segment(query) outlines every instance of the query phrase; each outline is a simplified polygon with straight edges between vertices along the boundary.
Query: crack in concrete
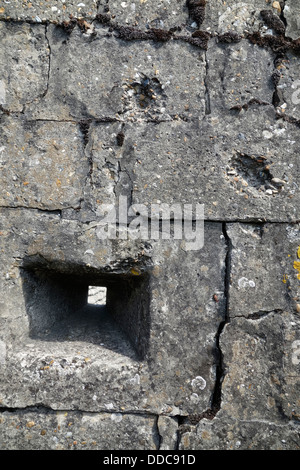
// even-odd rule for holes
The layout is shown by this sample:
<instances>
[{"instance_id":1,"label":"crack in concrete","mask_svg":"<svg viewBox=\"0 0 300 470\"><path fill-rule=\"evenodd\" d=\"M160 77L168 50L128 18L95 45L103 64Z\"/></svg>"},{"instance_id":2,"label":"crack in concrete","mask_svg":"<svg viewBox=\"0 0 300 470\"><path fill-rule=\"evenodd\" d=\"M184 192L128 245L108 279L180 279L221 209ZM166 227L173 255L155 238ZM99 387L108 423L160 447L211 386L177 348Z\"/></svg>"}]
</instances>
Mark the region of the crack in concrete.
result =
<instances>
[{"instance_id":1,"label":"crack in concrete","mask_svg":"<svg viewBox=\"0 0 300 470\"><path fill-rule=\"evenodd\" d=\"M281 309L274 309L272 310L267 311L265 310L260 310L256 312L252 313L248 315L237 315L231 316L232 319L239 318L245 318L246 320L250 320L254 321L259 320L272 314L281 314L285 312Z\"/></svg>"},{"instance_id":2,"label":"crack in concrete","mask_svg":"<svg viewBox=\"0 0 300 470\"><path fill-rule=\"evenodd\" d=\"M209 63L207 55L207 53L206 51L204 55L205 59L205 75L204 79L205 95L205 115L207 115L211 114L211 113L210 92L208 83L209 67Z\"/></svg>"},{"instance_id":3,"label":"crack in concrete","mask_svg":"<svg viewBox=\"0 0 300 470\"><path fill-rule=\"evenodd\" d=\"M232 243L227 231L226 223L222 223L222 229L227 248L225 259L224 282L224 297L225 301L224 310L224 318L220 323L215 337L216 345L215 347L216 351L216 375L215 384L211 400L211 407L202 413L187 416L181 424L179 430L181 435L189 424L196 425L203 419L213 420L221 409L222 399L222 386L226 373L224 364L223 355L220 344L220 339L226 324L230 323L229 310L230 284L232 249Z\"/></svg>"},{"instance_id":4,"label":"crack in concrete","mask_svg":"<svg viewBox=\"0 0 300 470\"><path fill-rule=\"evenodd\" d=\"M45 37L48 47L49 51L48 68L47 78L46 89L41 98L45 98L48 92L49 88L51 71L51 46L50 41L48 35L48 25L46 25L45 28Z\"/></svg>"}]
</instances>

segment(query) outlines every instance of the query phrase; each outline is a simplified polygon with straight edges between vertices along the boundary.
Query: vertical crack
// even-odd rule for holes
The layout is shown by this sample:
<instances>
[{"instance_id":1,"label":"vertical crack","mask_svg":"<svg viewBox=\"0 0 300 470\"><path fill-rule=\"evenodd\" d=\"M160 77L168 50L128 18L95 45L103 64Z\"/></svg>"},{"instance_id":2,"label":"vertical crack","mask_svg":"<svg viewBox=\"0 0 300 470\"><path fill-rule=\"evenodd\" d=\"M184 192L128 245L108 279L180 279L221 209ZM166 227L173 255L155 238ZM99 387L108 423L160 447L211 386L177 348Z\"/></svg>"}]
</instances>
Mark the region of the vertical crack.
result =
<instances>
[{"instance_id":1,"label":"vertical crack","mask_svg":"<svg viewBox=\"0 0 300 470\"><path fill-rule=\"evenodd\" d=\"M281 77L280 66L284 59L284 55L282 54L278 54L275 59L274 62L274 70L272 74L272 81L274 88L272 103L275 109L279 106L282 100L280 95L281 95L279 91L278 86Z\"/></svg>"},{"instance_id":2,"label":"vertical crack","mask_svg":"<svg viewBox=\"0 0 300 470\"><path fill-rule=\"evenodd\" d=\"M50 82L51 66L51 48L50 41L48 35L48 24L46 24L45 27L45 37L49 51L48 66L47 80L45 92L43 93L42 98L43 98L47 95L49 87Z\"/></svg>"},{"instance_id":3,"label":"vertical crack","mask_svg":"<svg viewBox=\"0 0 300 470\"><path fill-rule=\"evenodd\" d=\"M215 418L221 407L222 395L222 385L226 373L224 364L223 355L220 344L220 338L223 332L225 325L230 322L229 313L229 297L230 285L231 267L232 247L232 243L227 231L225 221L222 224L222 230L226 245L227 250L225 259L224 282L224 300L225 298L223 319L220 323L215 338L215 351L216 371L215 386L212 395L210 408L200 414L192 415L187 416L180 424L179 428L180 436L185 430L185 426L188 426L189 424L196 425L204 418L211 420Z\"/></svg>"},{"instance_id":4,"label":"vertical crack","mask_svg":"<svg viewBox=\"0 0 300 470\"><path fill-rule=\"evenodd\" d=\"M86 154L86 148L88 144L90 127L91 123L90 120L83 120L79 122L79 128L82 135L84 151L84 154ZM90 181L91 186L93 186L93 177L92 179L93 171L93 162L92 155L91 152L88 158L89 169L88 172L88 177Z\"/></svg>"},{"instance_id":5,"label":"vertical crack","mask_svg":"<svg viewBox=\"0 0 300 470\"><path fill-rule=\"evenodd\" d=\"M213 419L219 411L221 407L222 395L222 385L225 375L225 369L222 350L220 344L220 338L226 324L230 322L229 315L229 302L231 267L232 247L232 243L227 232L226 224L225 221L222 225L222 230L226 245L227 251L225 259L224 284L224 297L225 301L224 310L224 319L219 325L216 335L216 357L217 361L216 370L216 376L215 385L212 397L211 408L205 412L201 418Z\"/></svg>"},{"instance_id":6,"label":"vertical crack","mask_svg":"<svg viewBox=\"0 0 300 470\"><path fill-rule=\"evenodd\" d=\"M209 93L208 79L209 63L208 61L207 52L205 52L205 76L204 80L205 94L205 114L207 115L211 114L210 91Z\"/></svg>"},{"instance_id":7,"label":"vertical crack","mask_svg":"<svg viewBox=\"0 0 300 470\"><path fill-rule=\"evenodd\" d=\"M158 415L156 416L155 417L155 429L157 436L158 443L157 446L157 450L161 450L160 449L162 442L162 437L160 433L158 421L159 421L159 415Z\"/></svg>"},{"instance_id":8,"label":"vertical crack","mask_svg":"<svg viewBox=\"0 0 300 470\"><path fill-rule=\"evenodd\" d=\"M285 27L287 27L287 23L286 19L284 15L284 10L286 2L286 0L282 0L280 3L281 10L280 17L281 21L284 23Z\"/></svg>"},{"instance_id":9,"label":"vertical crack","mask_svg":"<svg viewBox=\"0 0 300 470\"><path fill-rule=\"evenodd\" d=\"M224 364L223 355L220 345L220 338L226 324L230 321L229 316L229 308L230 286L231 267L232 247L232 243L228 234L226 225L225 221L222 226L223 235L225 239L227 250L225 261L224 284L224 296L225 300L224 315L224 319L220 324L216 336L216 347L218 354L218 363L216 369L216 380L215 387L212 399L212 417L214 417L221 408L222 390L222 384L224 379L225 373L225 368Z\"/></svg>"}]
</instances>

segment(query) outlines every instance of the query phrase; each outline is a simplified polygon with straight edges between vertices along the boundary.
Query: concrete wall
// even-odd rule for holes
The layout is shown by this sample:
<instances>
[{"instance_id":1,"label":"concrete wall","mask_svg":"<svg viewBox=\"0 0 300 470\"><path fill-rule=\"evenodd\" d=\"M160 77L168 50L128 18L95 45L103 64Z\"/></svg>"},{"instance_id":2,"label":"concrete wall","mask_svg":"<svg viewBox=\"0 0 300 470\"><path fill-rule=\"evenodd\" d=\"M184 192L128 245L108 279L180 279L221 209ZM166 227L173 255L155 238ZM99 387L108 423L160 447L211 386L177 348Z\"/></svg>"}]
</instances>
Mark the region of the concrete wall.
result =
<instances>
[{"instance_id":1,"label":"concrete wall","mask_svg":"<svg viewBox=\"0 0 300 470\"><path fill-rule=\"evenodd\" d=\"M28 2L0 1L0 354L0 449L212 450L237 449L299 449L300 387L300 217L299 213L300 43L299 7L295 1L162 0L158 2L104 0ZM107 306L87 305L88 286L107 287ZM170 226L159 209L171 209ZM110 210L110 223L104 223L104 206Z\"/></svg>"}]
</instances>

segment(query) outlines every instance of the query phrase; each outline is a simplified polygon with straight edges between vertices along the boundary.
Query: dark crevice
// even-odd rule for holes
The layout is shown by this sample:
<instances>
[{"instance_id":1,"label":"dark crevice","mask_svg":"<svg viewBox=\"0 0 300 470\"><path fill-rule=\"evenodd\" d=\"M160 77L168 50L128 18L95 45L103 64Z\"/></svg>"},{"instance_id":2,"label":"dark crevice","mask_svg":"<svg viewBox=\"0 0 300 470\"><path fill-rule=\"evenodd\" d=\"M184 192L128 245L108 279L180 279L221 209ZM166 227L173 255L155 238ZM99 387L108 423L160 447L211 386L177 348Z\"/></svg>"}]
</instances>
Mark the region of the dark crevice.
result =
<instances>
[{"instance_id":1,"label":"dark crevice","mask_svg":"<svg viewBox=\"0 0 300 470\"><path fill-rule=\"evenodd\" d=\"M214 412L214 416L220 409L221 405L221 393L222 383L224 379L225 374L225 370L223 358L223 354L221 350L220 343L220 338L226 324L230 321L229 314L230 288L231 269L232 249L232 243L227 231L226 223L222 222L222 227L223 235L226 243L227 251L225 261L224 284L224 296L225 300L224 315L224 320L220 324L217 332L216 339L216 347L218 351L219 355L219 363L216 370L216 381L215 388L212 400L212 411Z\"/></svg>"},{"instance_id":2,"label":"dark crevice","mask_svg":"<svg viewBox=\"0 0 300 470\"><path fill-rule=\"evenodd\" d=\"M2 107L4 106L0 104L0 110L3 114L8 115L10 115L12 112L4 107ZM20 114L18 113L20 112L16 113L16 114Z\"/></svg>"},{"instance_id":3,"label":"dark crevice","mask_svg":"<svg viewBox=\"0 0 300 470\"><path fill-rule=\"evenodd\" d=\"M250 106L255 105L264 106L268 106L271 104L268 102L264 101L257 98L252 98L247 102L242 105L236 105L230 108L230 110L239 111L244 110L248 110Z\"/></svg>"},{"instance_id":4,"label":"dark crevice","mask_svg":"<svg viewBox=\"0 0 300 470\"><path fill-rule=\"evenodd\" d=\"M280 17L281 20L285 26L285 28L287 27L287 23L286 19L284 15L284 7L285 9L286 0L282 0L280 3L281 8Z\"/></svg>"},{"instance_id":5,"label":"dark crevice","mask_svg":"<svg viewBox=\"0 0 300 470\"><path fill-rule=\"evenodd\" d=\"M123 122L121 130L118 133L116 137L117 145L120 147L122 147L124 143L125 139L124 127L124 123Z\"/></svg>"},{"instance_id":6,"label":"dark crevice","mask_svg":"<svg viewBox=\"0 0 300 470\"><path fill-rule=\"evenodd\" d=\"M274 309L269 311L262 310L252 313L246 316L247 315L236 315L233 317L231 318L244 318L248 320L254 320L252 321L259 320L271 314L282 314L284 310L280 309Z\"/></svg>"},{"instance_id":7,"label":"dark crevice","mask_svg":"<svg viewBox=\"0 0 300 470\"><path fill-rule=\"evenodd\" d=\"M245 224L247 225L252 224L256 224L261 225L268 224L285 225L287 224L292 225L296 225L300 223L300 219L283 221L281 220L271 220L253 217L245 219L232 218L232 219L229 218L225 220L213 219L205 219L203 223L208 223L212 224L214 223L218 224L222 223L239 224ZM51 209L19 205L12 206L6 205L0 205L0 209L16 210L17 209L31 210L35 210L51 214L55 214L59 215L62 211L68 209L79 210L83 199L80 199L79 205L75 207L71 206L64 207L63 209ZM83 226L84 225L89 223L82 222ZM151 223L151 218L149 218L149 223ZM63 216L64 220L69 220L64 217Z\"/></svg>"},{"instance_id":8,"label":"dark crevice","mask_svg":"<svg viewBox=\"0 0 300 470\"><path fill-rule=\"evenodd\" d=\"M272 75L272 81L274 86L274 90L272 100L272 105L273 105L275 109L279 106L281 100L278 92L278 86L280 79L280 73L278 69L275 69Z\"/></svg>"},{"instance_id":9,"label":"dark crevice","mask_svg":"<svg viewBox=\"0 0 300 470\"><path fill-rule=\"evenodd\" d=\"M88 143L89 137L89 131L91 122L88 120L83 120L79 122L79 127L83 137L83 141L84 147L86 147Z\"/></svg>"},{"instance_id":10,"label":"dark crevice","mask_svg":"<svg viewBox=\"0 0 300 470\"><path fill-rule=\"evenodd\" d=\"M48 70L46 87L45 91L42 96L43 99L46 95L47 95L49 87L50 82L51 66L51 46L50 41L48 37L48 25L46 25L45 28L45 37L49 51L48 66Z\"/></svg>"},{"instance_id":11,"label":"dark crevice","mask_svg":"<svg viewBox=\"0 0 300 470\"><path fill-rule=\"evenodd\" d=\"M179 424L179 428L180 434L189 431L190 425L194 426L204 419L213 420L221 408L222 394L222 384L226 373L225 368L222 351L220 345L220 338L226 324L230 322L229 313L229 299L230 285L231 267L232 245L231 239L228 235L226 227L226 223L222 222L222 226L223 236L224 236L227 248L227 251L225 259L224 282L224 296L225 300L224 311L224 317L219 326L216 335L215 355L216 357L216 375L215 384L211 400L211 404L210 408L201 413L190 415L186 417L183 417Z\"/></svg>"},{"instance_id":12,"label":"dark crevice","mask_svg":"<svg viewBox=\"0 0 300 470\"><path fill-rule=\"evenodd\" d=\"M16 210L17 209L34 210L42 213L46 213L50 215L56 215L61 217L62 211L62 209L49 209L37 207L29 207L21 205L11 206L4 206L0 205L0 210L3 209L7 209L11 210L12 209ZM70 207L62 208L64 209L72 209L76 210L77 208Z\"/></svg>"},{"instance_id":13,"label":"dark crevice","mask_svg":"<svg viewBox=\"0 0 300 470\"><path fill-rule=\"evenodd\" d=\"M202 414L201 419L205 418L212 420L221 408L222 392L222 384L226 373L224 364L223 355L220 344L220 338L226 324L230 321L229 316L230 279L231 273L232 242L227 232L226 223L222 223L222 229L224 238L226 243L227 251L225 260L224 281L224 297L225 301L224 310L224 319L220 324L216 336L216 354L218 361L216 367L216 378L214 390L212 397L212 401L211 408Z\"/></svg>"},{"instance_id":14,"label":"dark crevice","mask_svg":"<svg viewBox=\"0 0 300 470\"><path fill-rule=\"evenodd\" d=\"M300 39L294 40L285 36L283 32L277 35L267 34L263 35L258 31L251 33L246 32L243 36L231 31L221 34L211 34L205 31L196 30L190 35L184 35L176 36L176 32L181 27L168 29L151 28L143 30L130 26L124 26L113 22L111 16L106 13L104 14L97 14L94 18L84 19L78 19L72 18L68 21L59 22L50 20L39 22L30 19L18 20L13 20L10 18L2 18L0 21L7 22L13 22L18 24L22 24L26 23L31 24L45 25L47 30L48 25L53 24L58 27L62 27L69 36L77 25L83 34L88 30L93 22L97 22L106 27L109 27L109 34L116 33L118 38L126 41L145 40L151 40L157 42L166 42L172 40L180 40L191 44L202 49L207 50L207 45L210 38L215 36L219 42L227 43L238 42L243 38L248 40L253 44L263 47L269 48L275 52L287 52L288 50L300 53ZM205 0L189 0L189 7L190 19L194 18L199 28L204 19L205 7ZM274 28L278 31L283 31L282 26L285 26L284 20L277 15L274 15L280 23L274 22ZM93 38L98 34L94 31L92 34ZM266 21L273 21L271 19Z\"/></svg>"},{"instance_id":15,"label":"dark crevice","mask_svg":"<svg viewBox=\"0 0 300 470\"><path fill-rule=\"evenodd\" d=\"M174 36L173 40L177 40L186 42L192 45L200 48L204 50L208 50L208 42L211 37L211 34L207 32L203 31L197 30L190 36Z\"/></svg>"},{"instance_id":16,"label":"dark crevice","mask_svg":"<svg viewBox=\"0 0 300 470\"><path fill-rule=\"evenodd\" d=\"M205 53L205 66L206 68L204 81L205 93L205 114L207 115L211 114L210 92L209 90L208 81L209 64L208 60L207 53Z\"/></svg>"},{"instance_id":17,"label":"dark crevice","mask_svg":"<svg viewBox=\"0 0 300 470\"><path fill-rule=\"evenodd\" d=\"M90 120L83 120L79 122L79 128L82 135L83 140L84 152L88 144L89 138L89 134L91 122ZM93 171L93 161L92 154L90 154L88 158L88 182L89 180L92 187L93 185L93 177L92 179Z\"/></svg>"},{"instance_id":18,"label":"dark crevice","mask_svg":"<svg viewBox=\"0 0 300 470\"><path fill-rule=\"evenodd\" d=\"M159 428L158 422L159 418L159 415L157 415L155 419L155 429L157 436L158 442L157 446L157 450L161 450L160 449L162 442L163 439L160 433Z\"/></svg>"},{"instance_id":19,"label":"dark crevice","mask_svg":"<svg viewBox=\"0 0 300 470\"><path fill-rule=\"evenodd\" d=\"M284 35L285 33L285 25L281 18L270 10L262 10L260 13L261 16L266 25L275 32L279 34Z\"/></svg>"},{"instance_id":20,"label":"dark crevice","mask_svg":"<svg viewBox=\"0 0 300 470\"><path fill-rule=\"evenodd\" d=\"M276 115L276 119L282 119L284 121L294 125L298 128L300 128L300 119L297 119L292 116L287 115L282 113L277 112Z\"/></svg>"},{"instance_id":21,"label":"dark crevice","mask_svg":"<svg viewBox=\"0 0 300 470\"><path fill-rule=\"evenodd\" d=\"M187 6L189 14L189 16L193 22L196 22L199 29L205 18L205 14L206 0L187 0Z\"/></svg>"}]
</instances>

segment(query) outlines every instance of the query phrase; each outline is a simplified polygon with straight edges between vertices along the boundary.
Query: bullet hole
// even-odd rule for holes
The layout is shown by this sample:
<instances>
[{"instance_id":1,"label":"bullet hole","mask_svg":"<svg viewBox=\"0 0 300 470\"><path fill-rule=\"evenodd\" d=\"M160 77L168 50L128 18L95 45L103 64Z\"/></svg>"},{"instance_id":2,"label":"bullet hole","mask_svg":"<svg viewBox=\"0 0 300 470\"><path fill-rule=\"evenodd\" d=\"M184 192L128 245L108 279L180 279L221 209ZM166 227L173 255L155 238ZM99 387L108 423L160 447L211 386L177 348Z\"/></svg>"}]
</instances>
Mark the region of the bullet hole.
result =
<instances>
[{"instance_id":1,"label":"bullet hole","mask_svg":"<svg viewBox=\"0 0 300 470\"><path fill-rule=\"evenodd\" d=\"M240 189L246 190L250 188L264 192L268 190L275 193L281 191L284 182L273 176L271 172L271 168L272 162L270 162L263 156L248 155L243 153L238 153L232 160L227 173L230 175L231 181L234 187L239 190Z\"/></svg>"}]
</instances>

